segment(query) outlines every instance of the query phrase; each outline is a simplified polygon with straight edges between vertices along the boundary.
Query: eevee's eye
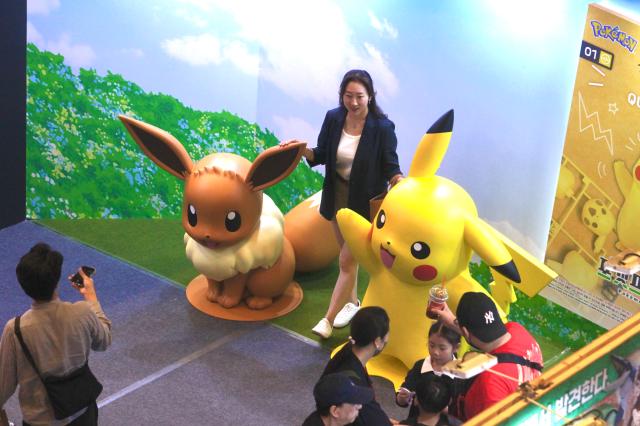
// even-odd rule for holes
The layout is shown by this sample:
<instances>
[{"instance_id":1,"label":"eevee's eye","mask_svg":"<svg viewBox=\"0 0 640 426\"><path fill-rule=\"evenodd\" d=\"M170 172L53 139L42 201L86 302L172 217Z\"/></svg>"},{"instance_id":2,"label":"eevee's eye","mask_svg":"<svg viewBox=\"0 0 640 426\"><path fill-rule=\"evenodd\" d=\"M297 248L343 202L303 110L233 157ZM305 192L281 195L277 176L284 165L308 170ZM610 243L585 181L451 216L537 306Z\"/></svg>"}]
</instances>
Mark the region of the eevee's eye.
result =
<instances>
[{"instance_id":1,"label":"eevee's eye","mask_svg":"<svg viewBox=\"0 0 640 426\"><path fill-rule=\"evenodd\" d=\"M418 259L423 259L429 256L430 252L430 250L429 246L425 243L421 241L417 241L412 244L411 248L411 252L414 257Z\"/></svg>"},{"instance_id":2,"label":"eevee's eye","mask_svg":"<svg viewBox=\"0 0 640 426\"><path fill-rule=\"evenodd\" d=\"M385 210L380 210L377 216L376 223L376 227L379 229L383 227L385 225L386 221L386 215L384 211Z\"/></svg>"},{"instance_id":3,"label":"eevee's eye","mask_svg":"<svg viewBox=\"0 0 640 426\"><path fill-rule=\"evenodd\" d=\"M227 213L225 220L225 226L228 231L233 232L237 231L240 228L241 224L241 218L239 213L235 211L231 211Z\"/></svg>"},{"instance_id":4,"label":"eevee's eye","mask_svg":"<svg viewBox=\"0 0 640 426\"><path fill-rule=\"evenodd\" d=\"M188 222L194 228L197 224L197 213L195 208L192 204L188 204L187 210Z\"/></svg>"}]
</instances>

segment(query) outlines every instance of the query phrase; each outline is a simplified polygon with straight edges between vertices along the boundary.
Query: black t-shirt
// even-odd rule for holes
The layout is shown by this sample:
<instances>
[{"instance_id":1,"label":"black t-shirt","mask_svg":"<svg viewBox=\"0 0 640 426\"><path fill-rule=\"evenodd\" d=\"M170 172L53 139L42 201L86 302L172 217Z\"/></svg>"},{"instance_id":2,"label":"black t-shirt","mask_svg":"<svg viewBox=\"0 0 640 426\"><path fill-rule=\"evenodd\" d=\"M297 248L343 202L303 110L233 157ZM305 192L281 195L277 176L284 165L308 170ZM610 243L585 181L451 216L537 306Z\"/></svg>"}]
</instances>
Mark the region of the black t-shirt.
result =
<instances>
[{"instance_id":1,"label":"black t-shirt","mask_svg":"<svg viewBox=\"0 0 640 426\"><path fill-rule=\"evenodd\" d=\"M411 417L405 420L399 423L402 425L413 426L426 426L422 423L419 423L416 417ZM440 414L440 417L436 425L437 426L453 426L454 424L455 423L450 423L449 420L448 416L444 414Z\"/></svg>"}]
</instances>

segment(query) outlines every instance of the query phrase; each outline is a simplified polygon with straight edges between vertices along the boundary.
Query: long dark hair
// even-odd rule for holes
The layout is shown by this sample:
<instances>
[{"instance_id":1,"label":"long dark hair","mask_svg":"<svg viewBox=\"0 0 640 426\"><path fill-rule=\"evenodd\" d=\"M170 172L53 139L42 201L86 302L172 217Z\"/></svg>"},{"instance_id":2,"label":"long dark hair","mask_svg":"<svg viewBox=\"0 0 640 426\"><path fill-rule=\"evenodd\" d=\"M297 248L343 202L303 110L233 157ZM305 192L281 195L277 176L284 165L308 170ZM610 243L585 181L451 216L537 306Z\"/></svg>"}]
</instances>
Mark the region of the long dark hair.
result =
<instances>
[{"instance_id":1,"label":"long dark hair","mask_svg":"<svg viewBox=\"0 0 640 426\"><path fill-rule=\"evenodd\" d=\"M347 72L344 76L340 85L339 94L339 105L344 108L343 97L347 86L350 82L354 81L363 85L365 88L370 99L368 107L370 112L372 112L376 117L380 118L387 117L382 110L377 104L376 99L376 92L375 92L372 79L369 73L365 70L354 69Z\"/></svg>"}]
</instances>

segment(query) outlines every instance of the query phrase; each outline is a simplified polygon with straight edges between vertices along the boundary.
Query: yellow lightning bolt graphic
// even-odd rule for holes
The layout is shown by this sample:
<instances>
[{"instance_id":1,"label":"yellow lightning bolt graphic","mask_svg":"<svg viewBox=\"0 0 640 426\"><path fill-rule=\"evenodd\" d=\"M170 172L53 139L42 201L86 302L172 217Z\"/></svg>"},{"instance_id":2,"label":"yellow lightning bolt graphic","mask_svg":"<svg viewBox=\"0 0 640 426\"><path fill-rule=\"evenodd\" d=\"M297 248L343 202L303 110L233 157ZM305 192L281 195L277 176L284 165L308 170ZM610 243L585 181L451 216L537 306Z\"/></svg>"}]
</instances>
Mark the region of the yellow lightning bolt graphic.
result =
<instances>
[{"instance_id":1,"label":"yellow lightning bolt graphic","mask_svg":"<svg viewBox=\"0 0 640 426\"><path fill-rule=\"evenodd\" d=\"M602 139L606 141L610 154L613 155L613 138L611 129L604 130L601 128L599 116L597 111L590 113L587 110L581 92L579 92L579 132L583 132L590 128L591 128L594 140L595 141Z\"/></svg>"}]
</instances>

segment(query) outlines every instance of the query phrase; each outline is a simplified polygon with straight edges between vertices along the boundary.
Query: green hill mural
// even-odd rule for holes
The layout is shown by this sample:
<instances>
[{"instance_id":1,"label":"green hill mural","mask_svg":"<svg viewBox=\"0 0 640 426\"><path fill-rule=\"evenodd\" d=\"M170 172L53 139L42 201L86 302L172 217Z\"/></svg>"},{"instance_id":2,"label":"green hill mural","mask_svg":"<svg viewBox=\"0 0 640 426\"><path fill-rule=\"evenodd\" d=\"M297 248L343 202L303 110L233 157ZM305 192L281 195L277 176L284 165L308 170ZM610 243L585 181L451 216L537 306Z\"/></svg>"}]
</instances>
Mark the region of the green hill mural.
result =
<instances>
[{"instance_id":1,"label":"green hill mural","mask_svg":"<svg viewBox=\"0 0 640 426\"><path fill-rule=\"evenodd\" d=\"M218 112L197 111L183 104L176 98L160 93L149 93L117 74L98 75L95 70L80 69L77 75L65 64L63 56L40 50L30 42L27 48L27 216L32 219L83 218L175 218L181 216L182 182L162 170L148 159L126 132L116 115L125 114L157 126L169 132L182 142L192 158L199 159L213 152L231 152L252 160L265 149L279 142L272 132L226 111ZM266 191L284 213L321 188L322 176L303 163L287 179Z\"/></svg>"}]
</instances>

